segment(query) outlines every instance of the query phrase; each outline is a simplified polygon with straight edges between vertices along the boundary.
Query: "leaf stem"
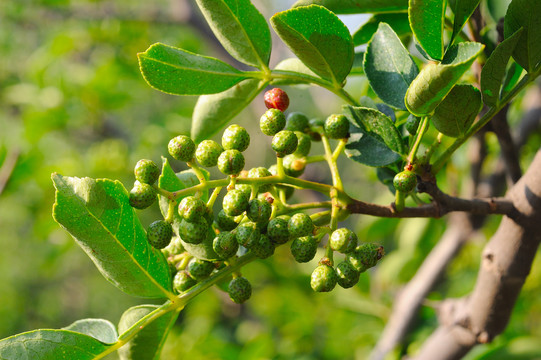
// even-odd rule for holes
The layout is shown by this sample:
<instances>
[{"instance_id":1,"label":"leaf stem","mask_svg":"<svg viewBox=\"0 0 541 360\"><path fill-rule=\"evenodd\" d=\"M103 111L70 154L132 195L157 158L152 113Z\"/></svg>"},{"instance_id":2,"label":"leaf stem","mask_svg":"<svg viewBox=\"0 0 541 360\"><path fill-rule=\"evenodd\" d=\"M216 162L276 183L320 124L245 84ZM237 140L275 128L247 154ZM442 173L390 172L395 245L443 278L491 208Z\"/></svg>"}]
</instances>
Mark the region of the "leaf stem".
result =
<instances>
[{"instance_id":1,"label":"leaf stem","mask_svg":"<svg viewBox=\"0 0 541 360\"><path fill-rule=\"evenodd\" d=\"M420 146L422 138L426 132L428 128L429 119L428 116L426 116L422 118L419 130L417 131L415 141L411 149L407 159L407 163L409 164L413 164L417 152Z\"/></svg>"}]
</instances>

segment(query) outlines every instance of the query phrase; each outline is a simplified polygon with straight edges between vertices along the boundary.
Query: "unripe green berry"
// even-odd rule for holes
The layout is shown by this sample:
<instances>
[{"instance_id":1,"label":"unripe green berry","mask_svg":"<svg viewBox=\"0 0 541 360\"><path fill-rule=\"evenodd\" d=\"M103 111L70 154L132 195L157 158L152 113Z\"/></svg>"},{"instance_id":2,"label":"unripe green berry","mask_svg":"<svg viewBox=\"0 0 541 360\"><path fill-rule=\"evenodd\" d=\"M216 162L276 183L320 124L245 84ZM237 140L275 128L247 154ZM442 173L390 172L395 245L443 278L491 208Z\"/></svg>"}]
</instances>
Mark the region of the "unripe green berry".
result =
<instances>
[{"instance_id":1,"label":"unripe green berry","mask_svg":"<svg viewBox=\"0 0 541 360\"><path fill-rule=\"evenodd\" d=\"M144 209L148 207L154 203L157 197L156 190L150 185L145 183L141 183L137 181L134 184L134 185L129 194L129 202L131 206L137 209Z\"/></svg>"},{"instance_id":2,"label":"unripe green berry","mask_svg":"<svg viewBox=\"0 0 541 360\"><path fill-rule=\"evenodd\" d=\"M134 169L135 178L137 181L151 185L155 183L158 179L161 172L157 165L153 161L144 159L138 161Z\"/></svg>"},{"instance_id":3,"label":"unripe green berry","mask_svg":"<svg viewBox=\"0 0 541 360\"><path fill-rule=\"evenodd\" d=\"M286 122L285 129L285 130L294 131L306 132L309 128L309 121L307 117L303 114L299 112L293 112L288 115Z\"/></svg>"},{"instance_id":4,"label":"unripe green berry","mask_svg":"<svg viewBox=\"0 0 541 360\"><path fill-rule=\"evenodd\" d=\"M268 136L272 136L279 132L279 131L283 130L286 122L285 115L280 110L272 108L266 111L260 119L260 128L263 133Z\"/></svg>"},{"instance_id":5,"label":"unripe green berry","mask_svg":"<svg viewBox=\"0 0 541 360\"><path fill-rule=\"evenodd\" d=\"M170 223L163 220L159 220L150 224L147 230L147 239L150 245L157 249L162 249L169 245L171 241L173 234L173 229Z\"/></svg>"},{"instance_id":6,"label":"unripe green berry","mask_svg":"<svg viewBox=\"0 0 541 360\"><path fill-rule=\"evenodd\" d=\"M416 187L417 181L417 177L414 172L405 170L395 175L393 182L394 187L396 190L406 194L411 191Z\"/></svg>"},{"instance_id":7,"label":"unripe green berry","mask_svg":"<svg viewBox=\"0 0 541 360\"><path fill-rule=\"evenodd\" d=\"M192 244L198 244L205 240L208 234L209 226L207 222L203 217L194 222L189 222L183 219L181 221L179 227L179 235L184 242Z\"/></svg>"},{"instance_id":8,"label":"unripe green berry","mask_svg":"<svg viewBox=\"0 0 541 360\"><path fill-rule=\"evenodd\" d=\"M343 288L350 288L357 284L359 280L360 274L353 266L349 261L343 261L337 265L336 269L337 277L337 281L339 285Z\"/></svg>"},{"instance_id":9,"label":"unripe green berry","mask_svg":"<svg viewBox=\"0 0 541 360\"><path fill-rule=\"evenodd\" d=\"M312 220L307 214L301 213L296 213L289 219L288 224L288 230L291 237L296 238L311 235L314 228Z\"/></svg>"},{"instance_id":10,"label":"unripe green berry","mask_svg":"<svg viewBox=\"0 0 541 360\"><path fill-rule=\"evenodd\" d=\"M252 291L252 287L250 283L246 278L242 277L238 277L231 280L228 287L228 292L230 297L232 301L238 304L244 303L246 301L251 297Z\"/></svg>"},{"instance_id":11,"label":"unripe green berry","mask_svg":"<svg viewBox=\"0 0 541 360\"><path fill-rule=\"evenodd\" d=\"M180 293L185 291L189 289L194 286L197 282L194 278L193 278L184 270L177 272L173 280L173 286L176 291Z\"/></svg>"},{"instance_id":12,"label":"unripe green berry","mask_svg":"<svg viewBox=\"0 0 541 360\"><path fill-rule=\"evenodd\" d=\"M278 245L286 243L290 238L288 227L288 221L284 219L278 217L271 220L267 226L267 235L271 240L273 242Z\"/></svg>"},{"instance_id":13,"label":"unripe green berry","mask_svg":"<svg viewBox=\"0 0 541 360\"><path fill-rule=\"evenodd\" d=\"M282 130L276 134L273 138L271 146L274 151L276 152L278 157L284 157L285 155L292 154L296 150L298 143L297 137L294 132L286 130Z\"/></svg>"},{"instance_id":14,"label":"unripe green berry","mask_svg":"<svg viewBox=\"0 0 541 360\"><path fill-rule=\"evenodd\" d=\"M306 165L306 157L300 157L294 154L290 154L283 157L283 162L284 172L288 175L293 177L297 177L301 176L304 172Z\"/></svg>"},{"instance_id":15,"label":"unripe green berry","mask_svg":"<svg viewBox=\"0 0 541 360\"><path fill-rule=\"evenodd\" d=\"M291 252L296 261L300 263L310 262L316 255L318 245L315 238L311 236L305 236L294 239L291 244Z\"/></svg>"},{"instance_id":16,"label":"unripe green berry","mask_svg":"<svg viewBox=\"0 0 541 360\"><path fill-rule=\"evenodd\" d=\"M273 88L273 89L266 91L264 95L264 100L265 104L268 109L277 109L281 111L285 111L289 105L289 98L286 92L279 88Z\"/></svg>"},{"instance_id":17,"label":"unripe green berry","mask_svg":"<svg viewBox=\"0 0 541 360\"><path fill-rule=\"evenodd\" d=\"M256 199L250 200L248 208L246 214L249 219L254 222L261 226L266 226L269 220L272 211L272 207L268 201L264 200Z\"/></svg>"},{"instance_id":18,"label":"unripe green berry","mask_svg":"<svg viewBox=\"0 0 541 360\"><path fill-rule=\"evenodd\" d=\"M230 232L226 231L222 231L214 238L213 243L213 248L217 255L222 259L228 259L236 254L239 247L239 245L234 234Z\"/></svg>"},{"instance_id":19,"label":"unripe green berry","mask_svg":"<svg viewBox=\"0 0 541 360\"><path fill-rule=\"evenodd\" d=\"M295 135L297 136L298 142L297 148L295 152L294 151L294 155L301 156L306 156L309 154L311 147L311 143L312 141L310 135L297 131L295 131Z\"/></svg>"},{"instance_id":20,"label":"unripe green berry","mask_svg":"<svg viewBox=\"0 0 541 360\"><path fill-rule=\"evenodd\" d=\"M349 122L345 115L339 114L334 114L329 116L326 120L324 124L324 131L327 136L332 139L338 139L347 138L349 133Z\"/></svg>"},{"instance_id":21,"label":"unripe green berry","mask_svg":"<svg viewBox=\"0 0 541 360\"><path fill-rule=\"evenodd\" d=\"M291 216L286 214L281 215L277 216L277 218L285 220L286 222L290 222L289 221L291 218Z\"/></svg>"},{"instance_id":22,"label":"unripe green berry","mask_svg":"<svg viewBox=\"0 0 541 360\"><path fill-rule=\"evenodd\" d=\"M247 222L241 224L237 227L235 236L238 243L248 249L250 249L258 243L260 238L261 234L260 230L254 222Z\"/></svg>"},{"instance_id":23,"label":"unripe green berry","mask_svg":"<svg viewBox=\"0 0 541 360\"><path fill-rule=\"evenodd\" d=\"M354 251L347 254L346 257L346 261L350 262L357 271L361 273L372 267L376 265L378 261L382 258L384 254L384 250L382 246L376 244L370 243L363 243L357 247Z\"/></svg>"},{"instance_id":24,"label":"unripe green berry","mask_svg":"<svg viewBox=\"0 0 541 360\"><path fill-rule=\"evenodd\" d=\"M332 250L337 251L341 253L348 253L356 249L358 240L357 236L354 232L349 229L345 228L339 228L332 233L329 239L329 243Z\"/></svg>"},{"instance_id":25,"label":"unripe green berry","mask_svg":"<svg viewBox=\"0 0 541 360\"><path fill-rule=\"evenodd\" d=\"M197 258L193 258L187 266L186 270L192 278L199 282L207 278L212 272L215 268L214 263Z\"/></svg>"},{"instance_id":26,"label":"unripe green berry","mask_svg":"<svg viewBox=\"0 0 541 360\"><path fill-rule=\"evenodd\" d=\"M223 147L216 142L212 140L205 140L198 144L195 154L196 159L202 166L207 167L212 167L217 165L219 157L223 151Z\"/></svg>"},{"instance_id":27,"label":"unripe green berry","mask_svg":"<svg viewBox=\"0 0 541 360\"><path fill-rule=\"evenodd\" d=\"M336 285L337 281L337 275L333 267L323 264L316 267L311 276L311 286L314 291L319 292L329 292L333 290Z\"/></svg>"},{"instance_id":28,"label":"unripe green berry","mask_svg":"<svg viewBox=\"0 0 541 360\"><path fill-rule=\"evenodd\" d=\"M178 212L180 216L184 219L189 222L194 222L205 216L207 209L206 205L201 199L194 196L188 196L183 198L180 203L178 208Z\"/></svg>"},{"instance_id":29,"label":"unripe green berry","mask_svg":"<svg viewBox=\"0 0 541 360\"><path fill-rule=\"evenodd\" d=\"M238 222L236 222L234 217L232 216L227 215L223 209L218 213L217 219L216 217L216 222L219 228L223 231L230 231L234 229L238 226Z\"/></svg>"},{"instance_id":30,"label":"unripe green berry","mask_svg":"<svg viewBox=\"0 0 541 360\"><path fill-rule=\"evenodd\" d=\"M248 174L248 178L258 178L272 176L272 174L270 171L263 167L257 167L249 170ZM261 193L271 191L272 187L272 184L261 184L263 185L259 185L258 192Z\"/></svg>"},{"instance_id":31,"label":"unripe green berry","mask_svg":"<svg viewBox=\"0 0 541 360\"><path fill-rule=\"evenodd\" d=\"M181 135L170 140L168 147L168 152L174 159L186 162L192 161L195 151L195 144L191 138L187 136Z\"/></svg>"},{"instance_id":32,"label":"unripe green berry","mask_svg":"<svg viewBox=\"0 0 541 360\"><path fill-rule=\"evenodd\" d=\"M226 195L224 196L222 204L225 214L229 216L237 216L242 214L248 207L249 202L249 198L243 190L234 189L229 191L228 191Z\"/></svg>"},{"instance_id":33,"label":"unripe green berry","mask_svg":"<svg viewBox=\"0 0 541 360\"><path fill-rule=\"evenodd\" d=\"M223 134L222 139L222 145L225 150L237 150L241 152L246 150L250 143L250 137L247 131L242 127L238 125L234 124L226 128Z\"/></svg>"},{"instance_id":34,"label":"unripe green berry","mask_svg":"<svg viewBox=\"0 0 541 360\"><path fill-rule=\"evenodd\" d=\"M268 236L267 236L263 234L261 235L260 235L258 243L253 246L252 246L251 250L255 253L258 258L263 259L267 258L273 255L275 250L275 246L274 245L271 241Z\"/></svg>"},{"instance_id":35,"label":"unripe green berry","mask_svg":"<svg viewBox=\"0 0 541 360\"><path fill-rule=\"evenodd\" d=\"M245 164L245 159L243 155L240 151L236 150L226 150L221 153L218 159L218 168L223 174L228 175L235 175L239 173L243 168Z\"/></svg>"}]
</instances>

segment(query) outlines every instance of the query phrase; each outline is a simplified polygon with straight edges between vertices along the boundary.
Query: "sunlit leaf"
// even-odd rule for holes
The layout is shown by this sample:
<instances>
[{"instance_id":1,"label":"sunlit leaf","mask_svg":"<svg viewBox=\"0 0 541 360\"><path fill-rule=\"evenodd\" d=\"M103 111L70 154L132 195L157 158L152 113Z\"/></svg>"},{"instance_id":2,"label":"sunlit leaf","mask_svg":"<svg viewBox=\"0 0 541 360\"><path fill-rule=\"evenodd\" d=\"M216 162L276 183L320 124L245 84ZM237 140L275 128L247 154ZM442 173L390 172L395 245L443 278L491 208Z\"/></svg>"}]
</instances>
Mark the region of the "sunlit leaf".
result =
<instances>
[{"instance_id":1,"label":"sunlit leaf","mask_svg":"<svg viewBox=\"0 0 541 360\"><path fill-rule=\"evenodd\" d=\"M408 10L410 25L416 39L421 46L432 59L441 60L444 54L443 39L443 32L445 16L446 0L409 0L409 6Z\"/></svg>"}]
</instances>

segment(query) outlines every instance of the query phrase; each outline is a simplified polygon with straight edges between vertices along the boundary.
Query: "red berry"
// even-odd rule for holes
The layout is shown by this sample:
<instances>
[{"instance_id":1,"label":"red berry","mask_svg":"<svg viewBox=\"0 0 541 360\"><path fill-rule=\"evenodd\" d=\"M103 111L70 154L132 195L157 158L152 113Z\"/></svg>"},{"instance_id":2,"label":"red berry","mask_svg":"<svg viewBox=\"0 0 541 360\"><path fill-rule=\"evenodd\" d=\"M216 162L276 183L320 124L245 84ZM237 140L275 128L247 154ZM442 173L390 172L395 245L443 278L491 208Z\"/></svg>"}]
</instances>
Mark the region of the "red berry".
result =
<instances>
[{"instance_id":1,"label":"red berry","mask_svg":"<svg viewBox=\"0 0 541 360\"><path fill-rule=\"evenodd\" d=\"M288 108L289 104L289 98L286 92L279 88L274 88L264 93L264 101L267 108L270 109L272 108L277 109L283 112Z\"/></svg>"}]
</instances>

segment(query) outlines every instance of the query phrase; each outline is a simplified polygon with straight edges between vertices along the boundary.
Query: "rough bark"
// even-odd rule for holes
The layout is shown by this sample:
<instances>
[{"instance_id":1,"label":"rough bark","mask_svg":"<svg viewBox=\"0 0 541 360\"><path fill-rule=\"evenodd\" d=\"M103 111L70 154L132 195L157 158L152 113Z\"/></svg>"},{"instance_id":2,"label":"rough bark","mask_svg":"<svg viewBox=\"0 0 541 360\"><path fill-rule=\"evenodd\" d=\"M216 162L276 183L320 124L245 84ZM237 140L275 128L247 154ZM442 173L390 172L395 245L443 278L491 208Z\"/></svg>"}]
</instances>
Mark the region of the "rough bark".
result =
<instances>
[{"instance_id":1,"label":"rough bark","mask_svg":"<svg viewBox=\"0 0 541 360\"><path fill-rule=\"evenodd\" d=\"M507 198L513 202L517 212L504 217L497 231L485 247L482 256L482 261L475 287L468 297L448 301L439 309L440 326L426 341L416 358L421 360L428 359L459 359L477 344L489 342L504 330L508 322L515 303L529 272L541 239L540 225L541 221L541 151L538 151L527 172L507 194Z\"/></svg>"}]
</instances>

